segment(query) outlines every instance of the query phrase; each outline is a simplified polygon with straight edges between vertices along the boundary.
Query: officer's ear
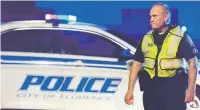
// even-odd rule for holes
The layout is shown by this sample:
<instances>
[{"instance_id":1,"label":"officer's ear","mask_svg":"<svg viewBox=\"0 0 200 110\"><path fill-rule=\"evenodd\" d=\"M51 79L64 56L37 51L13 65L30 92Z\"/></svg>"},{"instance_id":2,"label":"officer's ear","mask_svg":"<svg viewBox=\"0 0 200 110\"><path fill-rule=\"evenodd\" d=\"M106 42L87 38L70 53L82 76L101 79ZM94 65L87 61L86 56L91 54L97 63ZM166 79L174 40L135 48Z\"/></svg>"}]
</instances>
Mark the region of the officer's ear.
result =
<instances>
[{"instance_id":1,"label":"officer's ear","mask_svg":"<svg viewBox=\"0 0 200 110\"><path fill-rule=\"evenodd\" d=\"M165 22L167 22L169 18L168 14L166 13L164 13L164 18Z\"/></svg>"}]
</instances>

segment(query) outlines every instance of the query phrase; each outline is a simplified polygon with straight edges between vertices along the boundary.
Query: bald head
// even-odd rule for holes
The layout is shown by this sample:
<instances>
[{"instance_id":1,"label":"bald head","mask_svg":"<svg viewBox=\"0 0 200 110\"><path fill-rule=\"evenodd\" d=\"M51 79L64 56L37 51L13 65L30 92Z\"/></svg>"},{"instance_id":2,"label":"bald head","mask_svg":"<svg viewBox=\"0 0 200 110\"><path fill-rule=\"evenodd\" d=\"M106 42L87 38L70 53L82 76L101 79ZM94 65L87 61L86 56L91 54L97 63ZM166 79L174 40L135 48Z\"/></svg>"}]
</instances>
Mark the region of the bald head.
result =
<instances>
[{"instance_id":1,"label":"bald head","mask_svg":"<svg viewBox=\"0 0 200 110\"><path fill-rule=\"evenodd\" d=\"M150 23L153 29L161 28L161 27L170 23L171 14L170 11L169 7L165 4L159 3L158 3L154 5L153 6L150 12L150 16L151 18Z\"/></svg>"},{"instance_id":2,"label":"bald head","mask_svg":"<svg viewBox=\"0 0 200 110\"><path fill-rule=\"evenodd\" d=\"M158 4L154 4L152 8L155 6L161 7L163 11L163 13L168 14L168 18L169 18L167 22L168 22L169 25L171 18L171 13L169 8L168 5L161 3L156 3Z\"/></svg>"}]
</instances>

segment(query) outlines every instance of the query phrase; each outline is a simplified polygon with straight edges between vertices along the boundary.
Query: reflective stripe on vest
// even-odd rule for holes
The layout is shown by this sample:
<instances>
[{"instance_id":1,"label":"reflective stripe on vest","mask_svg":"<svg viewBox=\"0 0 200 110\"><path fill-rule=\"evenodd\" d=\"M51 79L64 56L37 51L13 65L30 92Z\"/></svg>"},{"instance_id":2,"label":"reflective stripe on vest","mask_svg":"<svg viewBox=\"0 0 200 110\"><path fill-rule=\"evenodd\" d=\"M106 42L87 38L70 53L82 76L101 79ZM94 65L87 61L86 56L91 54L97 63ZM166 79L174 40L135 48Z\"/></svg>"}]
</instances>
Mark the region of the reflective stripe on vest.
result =
<instances>
[{"instance_id":1,"label":"reflective stripe on vest","mask_svg":"<svg viewBox=\"0 0 200 110\"><path fill-rule=\"evenodd\" d=\"M145 58L144 62L144 66L145 68L154 69L155 61L155 59L149 58Z\"/></svg>"},{"instance_id":2,"label":"reflective stripe on vest","mask_svg":"<svg viewBox=\"0 0 200 110\"><path fill-rule=\"evenodd\" d=\"M148 49L148 40L149 40L148 36L152 36L152 31L151 31L147 33L143 39L144 44L142 45L144 45L144 49L143 52L146 53L147 53ZM146 54L145 53L145 55L146 55Z\"/></svg>"},{"instance_id":3,"label":"reflective stripe on vest","mask_svg":"<svg viewBox=\"0 0 200 110\"><path fill-rule=\"evenodd\" d=\"M179 59L161 59L160 62L160 67L163 71L164 68L165 70L168 69L175 69L179 68L181 64L181 60Z\"/></svg>"},{"instance_id":4,"label":"reflective stripe on vest","mask_svg":"<svg viewBox=\"0 0 200 110\"><path fill-rule=\"evenodd\" d=\"M183 35L183 30L182 32L180 28L174 28L176 29L169 31L172 33L171 31L176 31L176 33L177 37L174 37L172 41L171 40L171 44L168 50L169 51L167 51L169 56L172 57L171 55L175 54L174 51L175 53L174 48L181 39L182 39Z\"/></svg>"},{"instance_id":5,"label":"reflective stripe on vest","mask_svg":"<svg viewBox=\"0 0 200 110\"><path fill-rule=\"evenodd\" d=\"M161 77L170 77L175 75L175 73L176 69L182 67L182 63L183 64L181 59L177 59L176 56L180 42L184 34L183 30L182 32L179 26L176 26L178 27L172 29L168 34L165 39L163 43L162 48L158 56L158 62L155 62L156 57L158 49L156 44L154 42L152 36L152 31L148 32L144 37L142 43L142 51L144 55L144 69L148 72L152 79L155 75L155 67L154 69L155 63L158 63L158 76Z\"/></svg>"}]
</instances>

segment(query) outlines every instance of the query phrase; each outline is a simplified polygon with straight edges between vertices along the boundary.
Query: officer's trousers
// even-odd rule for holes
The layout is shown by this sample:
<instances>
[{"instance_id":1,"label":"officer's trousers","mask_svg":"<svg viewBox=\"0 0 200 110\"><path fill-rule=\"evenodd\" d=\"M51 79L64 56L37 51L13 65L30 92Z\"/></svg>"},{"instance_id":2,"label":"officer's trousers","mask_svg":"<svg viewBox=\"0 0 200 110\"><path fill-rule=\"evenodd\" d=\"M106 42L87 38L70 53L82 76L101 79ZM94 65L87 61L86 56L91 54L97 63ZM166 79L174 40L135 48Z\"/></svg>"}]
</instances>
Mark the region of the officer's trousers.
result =
<instances>
[{"instance_id":1,"label":"officer's trousers","mask_svg":"<svg viewBox=\"0 0 200 110\"><path fill-rule=\"evenodd\" d=\"M145 89L144 87L143 102L145 110L186 110L186 103L184 102L186 90L187 85L186 81L184 81L182 77L175 76L171 78L161 78L155 77L149 82L147 87Z\"/></svg>"}]
</instances>

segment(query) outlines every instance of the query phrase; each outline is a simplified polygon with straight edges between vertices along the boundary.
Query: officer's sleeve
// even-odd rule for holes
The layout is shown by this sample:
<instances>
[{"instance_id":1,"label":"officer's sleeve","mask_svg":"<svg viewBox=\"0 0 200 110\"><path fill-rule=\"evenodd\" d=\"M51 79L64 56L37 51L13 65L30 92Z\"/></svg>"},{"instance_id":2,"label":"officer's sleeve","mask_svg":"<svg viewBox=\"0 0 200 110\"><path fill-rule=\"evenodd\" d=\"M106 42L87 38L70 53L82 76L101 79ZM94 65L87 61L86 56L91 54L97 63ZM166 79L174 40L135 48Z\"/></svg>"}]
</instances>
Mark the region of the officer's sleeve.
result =
<instances>
[{"instance_id":1,"label":"officer's sleeve","mask_svg":"<svg viewBox=\"0 0 200 110\"><path fill-rule=\"evenodd\" d=\"M183 58L185 58L188 62L191 58L195 58L193 57L198 56L198 51L193 42L191 38L186 34L184 34L184 36L180 43L179 49L180 49L177 54Z\"/></svg>"},{"instance_id":2,"label":"officer's sleeve","mask_svg":"<svg viewBox=\"0 0 200 110\"><path fill-rule=\"evenodd\" d=\"M136 52L133 57L134 60L139 62L142 63L144 62L144 56L142 52L141 46L141 42L140 42L137 47Z\"/></svg>"}]
</instances>

